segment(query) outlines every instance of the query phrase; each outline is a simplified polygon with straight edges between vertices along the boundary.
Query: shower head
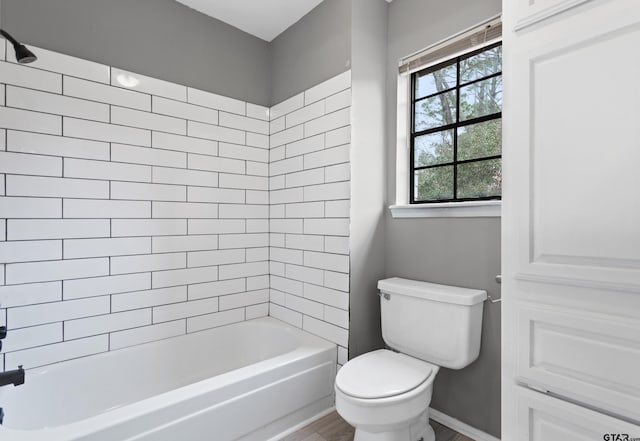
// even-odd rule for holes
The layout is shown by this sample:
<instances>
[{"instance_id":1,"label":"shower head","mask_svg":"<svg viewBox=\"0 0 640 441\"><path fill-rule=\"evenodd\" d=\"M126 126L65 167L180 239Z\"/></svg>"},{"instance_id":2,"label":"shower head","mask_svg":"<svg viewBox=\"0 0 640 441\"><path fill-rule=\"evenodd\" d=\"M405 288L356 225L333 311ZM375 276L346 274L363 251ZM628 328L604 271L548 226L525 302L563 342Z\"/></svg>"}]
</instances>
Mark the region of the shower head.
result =
<instances>
[{"instance_id":1,"label":"shower head","mask_svg":"<svg viewBox=\"0 0 640 441\"><path fill-rule=\"evenodd\" d=\"M24 64L33 62L37 60L37 57L24 45L21 44L14 46L17 62Z\"/></svg>"},{"instance_id":2,"label":"shower head","mask_svg":"<svg viewBox=\"0 0 640 441\"><path fill-rule=\"evenodd\" d=\"M30 63L37 60L37 57L24 45L20 43L8 33L0 28L0 34L5 38L12 43L16 55L16 59L18 62L23 64Z\"/></svg>"}]
</instances>

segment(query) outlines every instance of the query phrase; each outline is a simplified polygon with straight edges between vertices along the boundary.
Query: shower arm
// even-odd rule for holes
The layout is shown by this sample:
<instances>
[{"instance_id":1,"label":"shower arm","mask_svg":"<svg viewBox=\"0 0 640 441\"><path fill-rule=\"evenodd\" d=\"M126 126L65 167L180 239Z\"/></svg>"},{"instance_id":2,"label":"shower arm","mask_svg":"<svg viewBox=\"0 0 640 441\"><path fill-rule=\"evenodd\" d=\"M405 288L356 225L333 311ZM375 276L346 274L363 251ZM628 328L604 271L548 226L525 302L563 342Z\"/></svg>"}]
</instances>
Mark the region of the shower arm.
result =
<instances>
[{"instance_id":1,"label":"shower arm","mask_svg":"<svg viewBox=\"0 0 640 441\"><path fill-rule=\"evenodd\" d=\"M21 44L16 40L16 39L7 32L2 29L0 29L0 35L1 35L6 39L11 42L14 47Z\"/></svg>"}]
</instances>

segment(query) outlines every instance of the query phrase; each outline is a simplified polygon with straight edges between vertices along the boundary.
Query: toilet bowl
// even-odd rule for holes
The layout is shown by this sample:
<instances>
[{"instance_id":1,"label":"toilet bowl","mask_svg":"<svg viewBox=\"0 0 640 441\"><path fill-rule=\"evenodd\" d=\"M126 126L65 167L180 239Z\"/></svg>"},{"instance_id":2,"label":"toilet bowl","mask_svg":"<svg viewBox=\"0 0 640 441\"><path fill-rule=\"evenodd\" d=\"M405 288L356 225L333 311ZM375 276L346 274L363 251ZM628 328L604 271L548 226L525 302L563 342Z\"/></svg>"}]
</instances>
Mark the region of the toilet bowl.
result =
<instances>
[{"instance_id":1,"label":"toilet bowl","mask_svg":"<svg viewBox=\"0 0 640 441\"><path fill-rule=\"evenodd\" d=\"M343 419L356 428L354 441L435 441L435 435L428 421L428 410L432 395L434 380L440 366L458 370L472 363L479 356L483 302L486 298L485 291L396 278L378 281L380 293L382 334L385 342L393 350L383 349L370 352L349 360L338 372L335 383L336 409Z\"/></svg>"},{"instance_id":2,"label":"toilet bowl","mask_svg":"<svg viewBox=\"0 0 640 441\"><path fill-rule=\"evenodd\" d=\"M346 421L357 429L354 441L413 441L421 439L428 441L434 441L433 431L428 424L428 407L431 399L434 379L439 368L429 363L389 350L379 350L356 357L345 365L338 373L335 384L336 400L336 410Z\"/></svg>"}]
</instances>

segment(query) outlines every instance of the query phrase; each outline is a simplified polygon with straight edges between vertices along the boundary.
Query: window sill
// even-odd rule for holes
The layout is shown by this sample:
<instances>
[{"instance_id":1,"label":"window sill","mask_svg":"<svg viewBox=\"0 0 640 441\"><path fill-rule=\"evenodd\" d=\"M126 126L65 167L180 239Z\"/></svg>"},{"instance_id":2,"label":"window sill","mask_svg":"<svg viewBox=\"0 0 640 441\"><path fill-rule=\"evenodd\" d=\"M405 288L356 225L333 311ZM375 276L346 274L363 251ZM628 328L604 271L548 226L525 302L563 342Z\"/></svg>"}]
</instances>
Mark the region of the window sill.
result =
<instances>
[{"instance_id":1,"label":"window sill","mask_svg":"<svg viewBox=\"0 0 640 441\"><path fill-rule=\"evenodd\" d=\"M459 202L432 204L393 205L389 207L393 218L441 218L464 217L501 217L501 201L496 200L494 201Z\"/></svg>"}]
</instances>

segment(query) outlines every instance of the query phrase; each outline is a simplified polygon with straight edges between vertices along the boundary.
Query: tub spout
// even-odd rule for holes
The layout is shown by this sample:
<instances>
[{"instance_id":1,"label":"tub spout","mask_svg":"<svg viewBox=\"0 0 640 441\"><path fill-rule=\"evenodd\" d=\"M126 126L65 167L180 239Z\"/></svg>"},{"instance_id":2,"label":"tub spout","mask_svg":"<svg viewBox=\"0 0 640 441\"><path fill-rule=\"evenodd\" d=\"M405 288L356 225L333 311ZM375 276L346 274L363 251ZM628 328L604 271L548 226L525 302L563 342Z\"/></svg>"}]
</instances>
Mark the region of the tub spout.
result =
<instances>
[{"instance_id":1,"label":"tub spout","mask_svg":"<svg viewBox=\"0 0 640 441\"><path fill-rule=\"evenodd\" d=\"M3 386L11 384L15 386L22 385L25 380L25 372L21 365L16 370L6 371L0 374L0 386Z\"/></svg>"}]
</instances>

